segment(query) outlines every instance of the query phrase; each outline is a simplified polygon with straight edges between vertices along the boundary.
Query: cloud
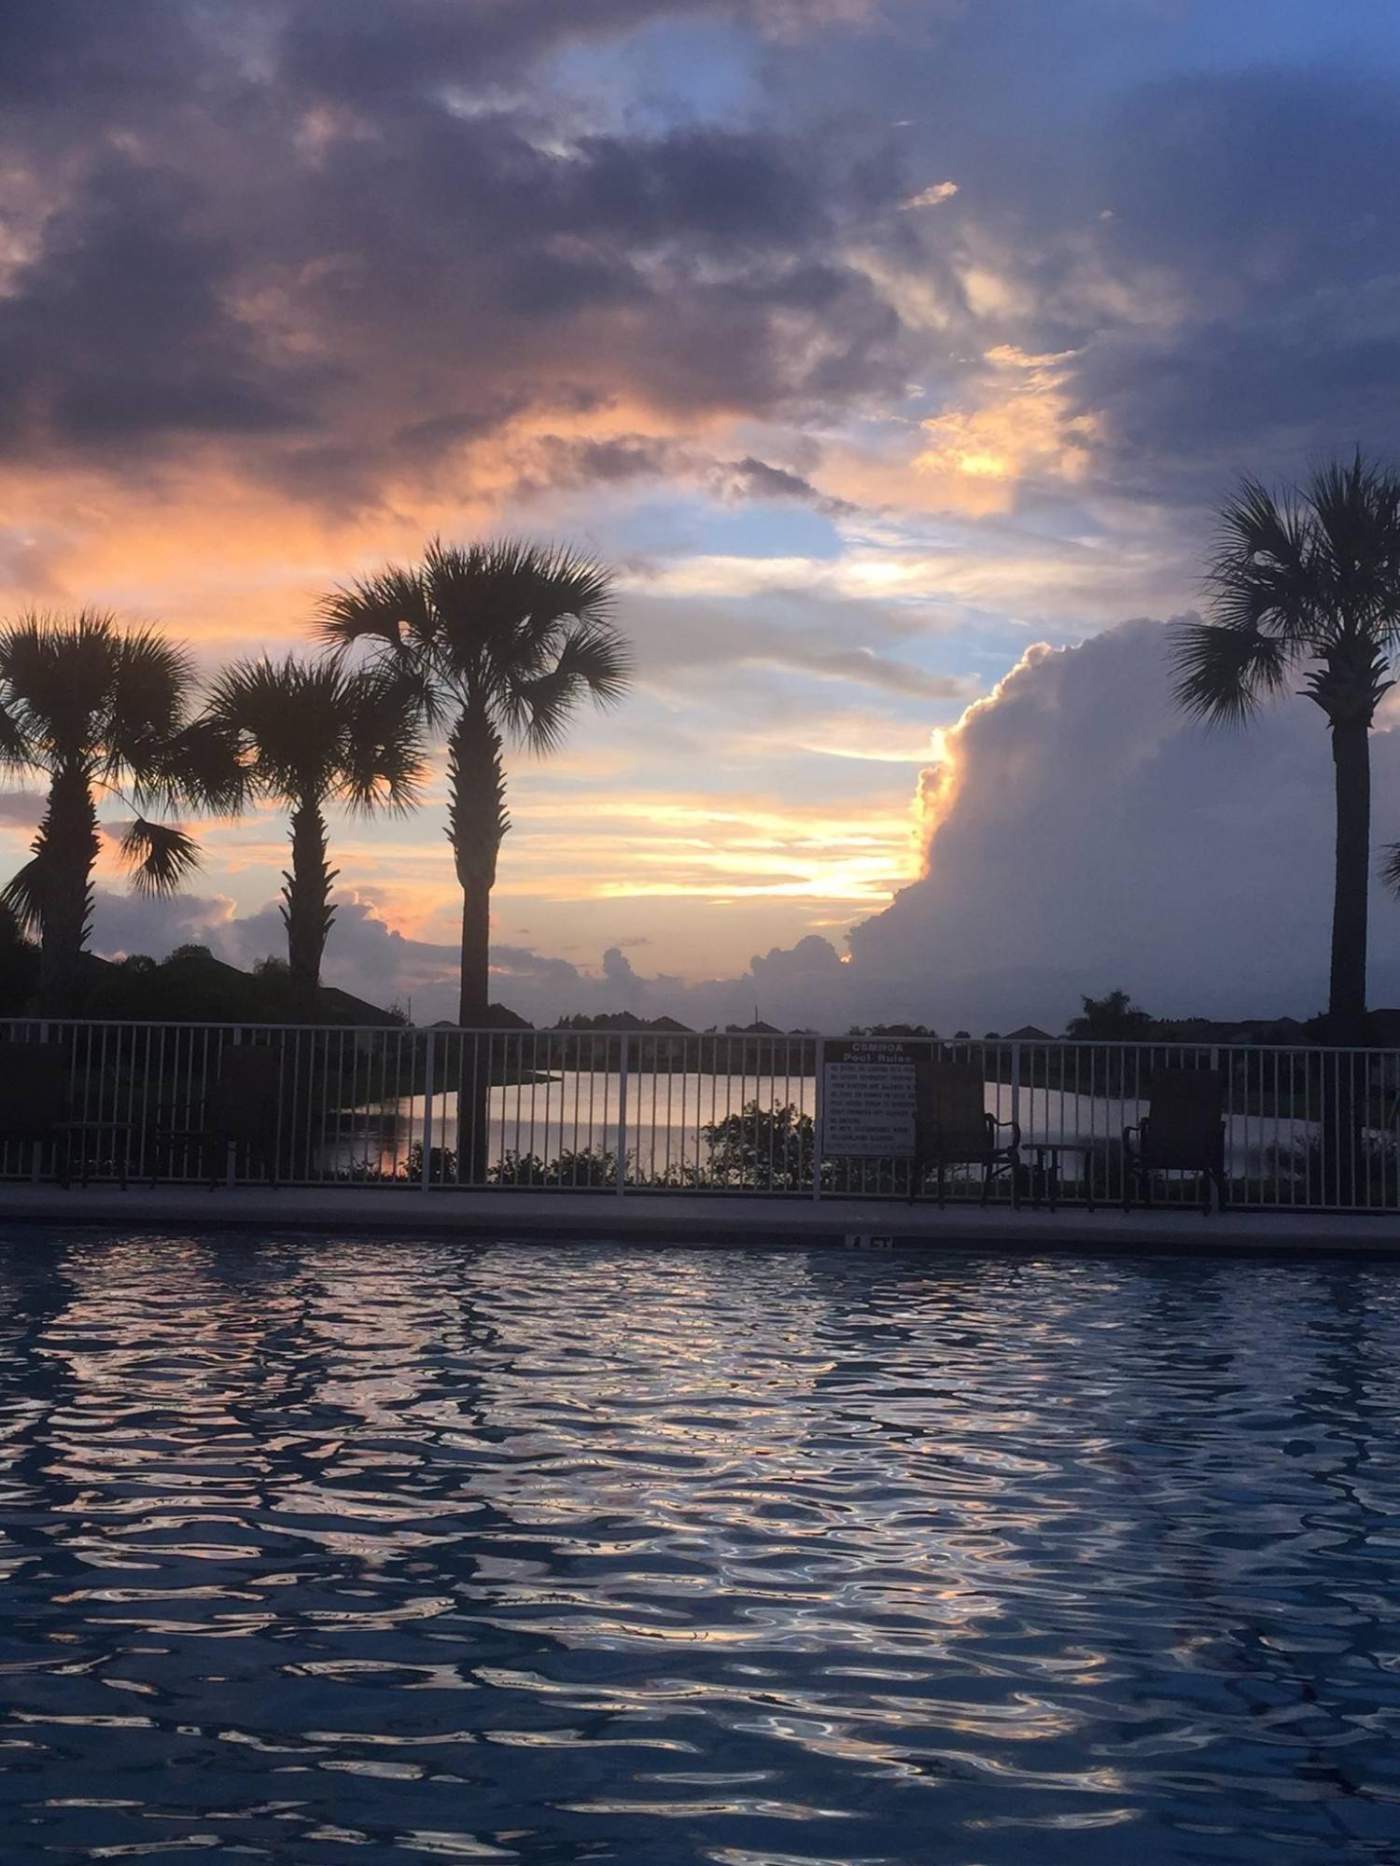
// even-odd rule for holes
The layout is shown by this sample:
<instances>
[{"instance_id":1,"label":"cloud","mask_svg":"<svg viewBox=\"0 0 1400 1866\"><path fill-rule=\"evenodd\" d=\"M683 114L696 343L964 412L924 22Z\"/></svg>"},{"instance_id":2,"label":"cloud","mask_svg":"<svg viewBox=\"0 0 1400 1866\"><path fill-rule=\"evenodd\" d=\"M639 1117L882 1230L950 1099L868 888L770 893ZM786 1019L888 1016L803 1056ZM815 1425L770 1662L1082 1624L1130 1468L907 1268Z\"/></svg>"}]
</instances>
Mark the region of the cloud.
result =
<instances>
[{"instance_id":1,"label":"cloud","mask_svg":"<svg viewBox=\"0 0 1400 1866\"><path fill-rule=\"evenodd\" d=\"M592 968L509 942L492 943L490 995L540 1026L569 1014L629 1009L647 1015L672 1014L697 1025L750 1020L757 1001L767 1018L795 1022L810 1011L819 993L838 989L847 971L827 940L811 936L789 951L778 949L754 957L749 970L735 978L690 983L668 974L645 976L635 970L619 943L607 948ZM459 958L457 947L409 938L391 927L369 901L355 898L340 901L327 949L323 979L373 1003L410 1008L417 1023L456 1018ZM100 889L97 893L93 950L111 959L139 952L162 958L182 943L206 944L218 957L248 970L265 956L285 954L285 931L275 904L240 917L226 898L189 896L158 902Z\"/></svg>"},{"instance_id":2,"label":"cloud","mask_svg":"<svg viewBox=\"0 0 1400 1866\"><path fill-rule=\"evenodd\" d=\"M233 245L201 230L194 191L178 177L117 156L95 166L79 196L46 221L41 250L13 271L0 306L0 373L13 387L0 418L0 443L15 451L47 447L81 452L160 438L259 434L294 429L308 418L308 389L326 373L318 362L291 363L268 355L254 327L226 303L237 264Z\"/></svg>"},{"instance_id":3,"label":"cloud","mask_svg":"<svg viewBox=\"0 0 1400 1866\"><path fill-rule=\"evenodd\" d=\"M472 8L450 0L401 0L393 6L273 0L222 26L197 3L124 8L120 33L105 10L56 0L54 23L5 21L0 57L40 78L0 126L0 159L23 209L11 252L0 248L0 370L15 387L0 416L0 444L35 469L82 461L107 471L205 444L242 474L304 498L371 500L449 470L459 486L493 467L485 452L546 416L630 400L682 420L793 406L898 379L898 325L841 253L840 225L898 189L880 165L842 165L837 145L811 150L778 128L733 122L600 126L545 74L518 91L509 84L564 39L618 34L665 18L658 0L607 0L566 8L545 0ZM75 49L57 79L66 33Z\"/></svg>"},{"instance_id":4,"label":"cloud","mask_svg":"<svg viewBox=\"0 0 1400 1866\"><path fill-rule=\"evenodd\" d=\"M940 205L956 196L959 191L958 184L950 180L945 180L927 186L903 202L902 206L907 210L918 209Z\"/></svg>"},{"instance_id":5,"label":"cloud","mask_svg":"<svg viewBox=\"0 0 1400 1866\"><path fill-rule=\"evenodd\" d=\"M1159 1014L1310 1015L1326 1003L1332 864L1331 763L1325 724L1311 703L1292 698L1266 709L1246 732L1210 732L1181 718L1171 703L1161 623L1135 620L1066 651L1037 646L946 735L946 758L923 774L926 873L852 934L853 970L861 980L899 983L933 1019L1004 1028L1027 1019L1054 1027L1073 1012L1079 994L1123 986ZM1375 821L1379 841L1400 833L1400 730L1373 734ZM1400 1003L1394 904L1375 888L1373 1002Z\"/></svg>"},{"instance_id":6,"label":"cloud","mask_svg":"<svg viewBox=\"0 0 1400 1866\"><path fill-rule=\"evenodd\" d=\"M92 950L104 958L120 958L139 953L160 959L182 944L202 944L231 957L225 944L229 929L235 925L233 901L221 896L181 895L162 901L129 892L99 888L95 891ZM285 948L285 930L280 942L259 949L256 958Z\"/></svg>"},{"instance_id":7,"label":"cloud","mask_svg":"<svg viewBox=\"0 0 1400 1866\"><path fill-rule=\"evenodd\" d=\"M987 398L974 409L949 412L922 422L927 440L912 462L914 472L932 477L945 487L950 503L971 501L983 509L1008 509L1016 483L1033 474L1073 481L1084 479L1091 469L1100 424L1097 415L1073 411L1065 367L1074 353L1029 355L1011 343L990 348L983 359L991 367ZM969 493L964 482L993 488L988 498Z\"/></svg>"},{"instance_id":8,"label":"cloud","mask_svg":"<svg viewBox=\"0 0 1400 1866\"><path fill-rule=\"evenodd\" d=\"M46 801L41 794L22 791L0 793L0 824L28 829L36 828Z\"/></svg>"},{"instance_id":9,"label":"cloud","mask_svg":"<svg viewBox=\"0 0 1400 1866\"><path fill-rule=\"evenodd\" d=\"M741 696L733 690L739 669L768 668L910 698L966 699L972 690L965 677L932 672L886 651L888 646L909 641L910 630L877 604L841 603L779 590L769 600L776 614L739 613L716 604L630 597L623 612L638 648L637 671L642 680L665 685L681 672L690 680L695 669L704 669L740 706ZM852 644L857 631L868 639Z\"/></svg>"},{"instance_id":10,"label":"cloud","mask_svg":"<svg viewBox=\"0 0 1400 1866\"><path fill-rule=\"evenodd\" d=\"M823 494L811 481L801 475L749 455L721 471L721 478L731 496L753 500L793 501L809 505L826 516L845 517L854 514L857 508L848 501Z\"/></svg>"},{"instance_id":11,"label":"cloud","mask_svg":"<svg viewBox=\"0 0 1400 1866\"><path fill-rule=\"evenodd\" d=\"M545 433L522 444L517 485L530 490L621 487L666 479L690 482L729 501L796 503L833 518L852 516L858 508L846 500L825 495L808 477L750 455L731 461L664 437L640 434L620 434L603 438L578 438Z\"/></svg>"}]
</instances>

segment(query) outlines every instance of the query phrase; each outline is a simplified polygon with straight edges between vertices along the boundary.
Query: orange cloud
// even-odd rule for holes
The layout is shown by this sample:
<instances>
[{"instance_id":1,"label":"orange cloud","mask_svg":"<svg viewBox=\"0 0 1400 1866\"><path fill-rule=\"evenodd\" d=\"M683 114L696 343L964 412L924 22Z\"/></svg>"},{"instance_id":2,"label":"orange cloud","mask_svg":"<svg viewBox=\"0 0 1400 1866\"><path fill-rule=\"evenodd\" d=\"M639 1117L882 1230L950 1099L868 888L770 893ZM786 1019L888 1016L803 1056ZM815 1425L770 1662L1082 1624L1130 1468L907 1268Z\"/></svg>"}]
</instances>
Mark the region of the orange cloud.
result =
<instances>
[{"instance_id":1,"label":"orange cloud","mask_svg":"<svg viewBox=\"0 0 1400 1866\"><path fill-rule=\"evenodd\" d=\"M929 441L911 462L915 472L933 481L949 504L982 511L1009 510L1017 481L1035 476L1077 481L1086 474L1100 429L1098 416L1074 412L1061 367L1073 354L1030 355L1008 344L986 351L985 359L999 377L1012 376L1008 390L994 380L987 400L972 410L954 410L920 424Z\"/></svg>"}]
</instances>

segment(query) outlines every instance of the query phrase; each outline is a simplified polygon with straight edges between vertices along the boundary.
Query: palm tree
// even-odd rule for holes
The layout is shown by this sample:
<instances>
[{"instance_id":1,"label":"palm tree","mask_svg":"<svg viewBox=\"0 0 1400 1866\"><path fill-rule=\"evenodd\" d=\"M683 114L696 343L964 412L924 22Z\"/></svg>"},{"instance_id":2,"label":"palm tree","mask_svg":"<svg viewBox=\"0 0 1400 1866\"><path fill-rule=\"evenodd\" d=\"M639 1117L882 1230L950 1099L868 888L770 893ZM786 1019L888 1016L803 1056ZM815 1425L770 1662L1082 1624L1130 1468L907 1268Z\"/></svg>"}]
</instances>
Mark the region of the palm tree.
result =
<instances>
[{"instance_id":1,"label":"palm tree","mask_svg":"<svg viewBox=\"0 0 1400 1866\"><path fill-rule=\"evenodd\" d=\"M428 727L446 729L448 752L448 835L463 896L459 1024L480 1027L488 1015L490 900L501 842L509 829L503 747L509 738L540 754L558 748L573 709L586 696L603 705L616 702L626 689L630 664L628 649L611 622L612 578L603 565L565 550L506 540L457 548L434 540L419 567L390 567L329 597L323 607L322 635L341 653L363 639L377 645L375 665L412 683Z\"/></svg>"},{"instance_id":2,"label":"palm tree","mask_svg":"<svg viewBox=\"0 0 1400 1866\"><path fill-rule=\"evenodd\" d=\"M305 1015L314 1010L325 944L336 914L330 890L338 872L329 865L325 807L336 801L365 814L381 808L404 813L416 803L422 760L416 696L402 682L373 671L352 673L328 660L307 664L289 656L278 664L266 656L237 662L220 674L211 692L207 715L235 744L249 793L290 805L291 867L284 871L281 912L288 938L288 963L294 997Z\"/></svg>"},{"instance_id":3,"label":"palm tree","mask_svg":"<svg viewBox=\"0 0 1400 1866\"><path fill-rule=\"evenodd\" d=\"M1370 733L1377 703L1392 683L1389 668L1400 641L1400 477L1357 454L1350 464L1333 463L1315 471L1304 488L1276 494L1250 478L1222 510L1219 549L1209 577L1214 596L1213 619L1179 625L1175 642L1176 698L1187 711L1213 722L1246 722L1262 700L1280 695L1293 677L1325 715L1331 733L1336 811L1335 875L1328 1018L1335 1041L1359 1041L1364 1033L1370 852Z\"/></svg>"},{"instance_id":4,"label":"palm tree","mask_svg":"<svg viewBox=\"0 0 1400 1866\"><path fill-rule=\"evenodd\" d=\"M240 789L235 766L218 734L189 716L195 678L186 654L149 628L122 630L110 615L86 610L69 619L31 613L0 631L0 767L13 775L34 774L49 781L46 808L27 863L0 894L26 931L37 932L41 940L40 1001L51 1016L74 1010L81 957L91 928L93 867L101 846L97 813L99 795L113 797L135 813L119 845L137 891L167 897L199 863L197 844L178 827L148 819L150 808L236 808Z\"/></svg>"}]
</instances>

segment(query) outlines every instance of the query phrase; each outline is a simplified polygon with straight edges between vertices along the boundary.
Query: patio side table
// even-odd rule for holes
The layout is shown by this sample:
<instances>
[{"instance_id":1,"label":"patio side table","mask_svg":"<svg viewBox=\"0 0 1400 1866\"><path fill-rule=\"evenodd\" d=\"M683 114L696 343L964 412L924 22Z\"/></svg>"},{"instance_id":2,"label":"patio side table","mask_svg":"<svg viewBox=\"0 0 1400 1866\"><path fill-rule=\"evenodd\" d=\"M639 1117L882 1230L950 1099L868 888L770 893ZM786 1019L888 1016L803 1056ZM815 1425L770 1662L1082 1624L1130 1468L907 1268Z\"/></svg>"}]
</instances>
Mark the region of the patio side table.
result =
<instances>
[{"instance_id":1,"label":"patio side table","mask_svg":"<svg viewBox=\"0 0 1400 1866\"><path fill-rule=\"evenodd\" d=\"M1029 1202L1034 1208L1046 1203L1051 1211L1057 1209L1061 1175L1061 1158L1068 1153L1085 1155L1087 1168L1088 1148L1085 1142L1074 1140L1062 1140L1054 1142L1022 1142L1022 1151L1030 1156L1029 1176ZM1084 1182L1086 1207L1093 1210L1092 1178L1086 1169Z\"/></svg>"}]
</instances>

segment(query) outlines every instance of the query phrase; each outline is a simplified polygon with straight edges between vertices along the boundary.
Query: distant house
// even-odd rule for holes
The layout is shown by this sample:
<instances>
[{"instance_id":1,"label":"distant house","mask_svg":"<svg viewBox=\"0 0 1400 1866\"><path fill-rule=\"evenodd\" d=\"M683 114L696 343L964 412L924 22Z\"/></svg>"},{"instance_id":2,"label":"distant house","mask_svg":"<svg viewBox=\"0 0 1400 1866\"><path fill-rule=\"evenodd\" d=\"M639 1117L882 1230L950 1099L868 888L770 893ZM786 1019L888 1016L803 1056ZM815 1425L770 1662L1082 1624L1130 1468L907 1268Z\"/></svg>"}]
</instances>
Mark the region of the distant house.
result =
<instances>
[{"instance_id":1,"label":"distant house","mask_svg":"<svg viewBox=\"0 0 1400 1866\"><path fill-rule=\"evenodd\" d=\"M1029 1024L1006 1033L1003 1040L1025 1042L1055 1042L1060 1040L1036 1026Z\"/></svg>"},{"instance_id":2,"label":"distant house","mask_svg":"<svg viewBox=\"0 0 1400 1866\"><path fill-rule=\"evenodd\" d=\"M320 1019L329 1024L369 1027L381 1027L396 1022L395 1018L382 1008L337 987L323 985L319 989L317 1002Z\"/></svg>"},{"instance_id":3,"label":"distant house","mask_svg":"<svg viewBox=\"0 0 1400 1866\"><path fill-rule=\"evenodd\" d=\"M1172 1040L1202 1045L1287 1047L1307 1044L1310 1039L1306 1027L1293 1017L1229 1021L1198 1018L1166 1020L1169 1029L1164 1032Z\"/></svg>"},{"instance_id":4,"label":"distant house","mask_svg":"<svg viewBox=\"0 0 1400 1866\"><path fill-rule=\"evenodd\" d=\"M505 1006L492 1002L478 1027L493 1030L528 1031L535 1028L530 1022ZM429 1028L436 1030L455 1030L461 1027L452 1019L438 1019Z\"/></svg>"}]
</instances>

